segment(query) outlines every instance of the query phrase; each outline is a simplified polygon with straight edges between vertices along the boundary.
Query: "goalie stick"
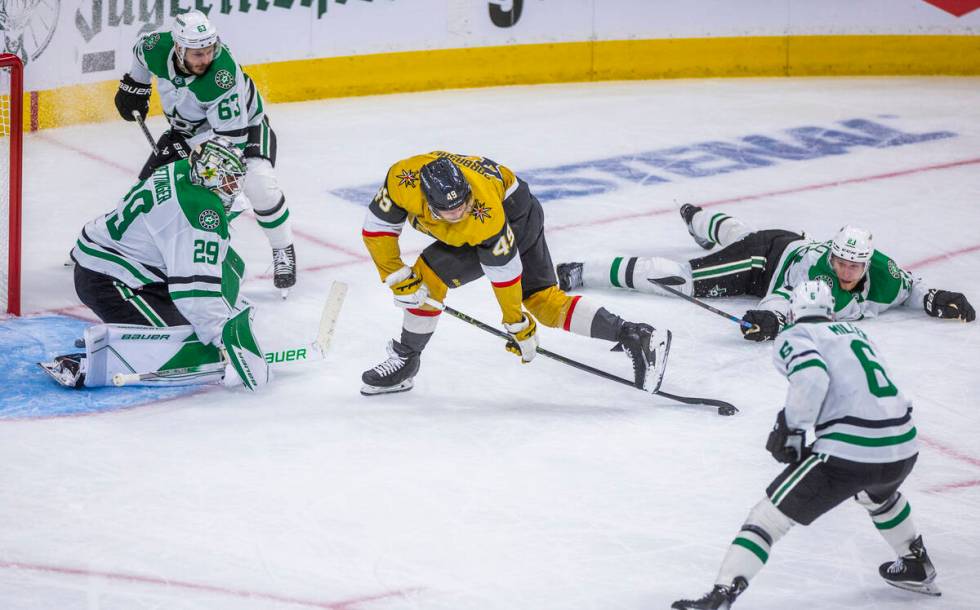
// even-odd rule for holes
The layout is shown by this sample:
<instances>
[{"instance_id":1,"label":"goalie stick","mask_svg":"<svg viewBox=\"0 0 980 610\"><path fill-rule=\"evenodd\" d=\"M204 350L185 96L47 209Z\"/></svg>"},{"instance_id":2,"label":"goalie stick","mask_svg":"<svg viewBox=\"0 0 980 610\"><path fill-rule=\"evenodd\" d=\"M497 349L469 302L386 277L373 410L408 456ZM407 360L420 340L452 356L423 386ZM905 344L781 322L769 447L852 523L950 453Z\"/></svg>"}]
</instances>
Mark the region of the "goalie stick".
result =
<instances>
[{"instance_id":1,"label":"goalie stick","mask_svg":"<svg viewBox=\"0 0 980 610\"><path fill-rule=\"evenodd\" d=\"M266 362L272 365L318 361L324 359L332 342L337 320L344 302L348 288L345 282L333 282L322 312L317 335L312 343L283 348L265 353ZM174 378L202 375L223 371L227 365L226 361L195 366L140 373L116 373L112 379L114 386L121 386L140 381Z\"/></svg>"},{"instance_id":2,"label":"goalie stick","mask_svg":"<svg viewBox=\"0 0 980 610\"><path fill-rule=\"evenodd\" d=\"M577 369L637 389L633 381L584 364L537 346L536 352L542 355ZM739 411L735 406L727 402L715 399L683 396L670 393L658 389L652 393L684 404L695 405L703 405L716 408L719 415L728 416L733 415ZM511 340L510 335L498 329L446 305L430 299L426 299L426 303L480 329L507 340Z\"/></svg>"}]
</instances>

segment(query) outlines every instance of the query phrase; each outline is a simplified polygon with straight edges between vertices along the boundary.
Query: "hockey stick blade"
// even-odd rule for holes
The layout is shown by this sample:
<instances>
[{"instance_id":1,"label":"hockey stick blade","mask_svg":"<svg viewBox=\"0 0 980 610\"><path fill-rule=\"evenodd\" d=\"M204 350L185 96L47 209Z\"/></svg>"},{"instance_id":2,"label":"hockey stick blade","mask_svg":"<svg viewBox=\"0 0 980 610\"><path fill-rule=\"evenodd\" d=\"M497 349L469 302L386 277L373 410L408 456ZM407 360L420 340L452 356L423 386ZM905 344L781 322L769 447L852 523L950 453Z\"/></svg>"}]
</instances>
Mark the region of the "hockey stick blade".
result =
<instances>
[{"instance_id":1,"label":"hockey stick blade","mask_svg":"<svg viewBox=\"0 0 980 610\"><path fill-rule=\"evenodd\" d=\"M318 333L315 342L322 355L326 354L332 342L337 321L348 291L348 287L347 283L334 281L332 284L322 312Z\"/></svg>"}]
</instances>

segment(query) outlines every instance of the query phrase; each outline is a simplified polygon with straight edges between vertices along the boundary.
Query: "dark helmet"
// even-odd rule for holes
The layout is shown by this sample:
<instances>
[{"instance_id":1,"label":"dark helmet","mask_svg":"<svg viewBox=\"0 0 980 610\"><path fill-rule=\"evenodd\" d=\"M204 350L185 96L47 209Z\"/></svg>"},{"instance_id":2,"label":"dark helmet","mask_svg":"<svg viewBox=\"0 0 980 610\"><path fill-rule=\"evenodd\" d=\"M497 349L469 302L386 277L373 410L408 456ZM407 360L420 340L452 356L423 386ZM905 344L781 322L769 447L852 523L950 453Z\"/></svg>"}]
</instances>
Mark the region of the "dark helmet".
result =
<instances>
[{"instance_id":1,"label":"dark helmet","mask_svg":"<svg viewBox=\"0 0 980 610\"><path fill-rule=\"evenodd\" d=\"M436 214L441 211L451 211L466 203L471 192L470 186L459 168L447 158L441 157L422 166L420 172L422 190L429 206Z\"/></svg>"}]
</instances>

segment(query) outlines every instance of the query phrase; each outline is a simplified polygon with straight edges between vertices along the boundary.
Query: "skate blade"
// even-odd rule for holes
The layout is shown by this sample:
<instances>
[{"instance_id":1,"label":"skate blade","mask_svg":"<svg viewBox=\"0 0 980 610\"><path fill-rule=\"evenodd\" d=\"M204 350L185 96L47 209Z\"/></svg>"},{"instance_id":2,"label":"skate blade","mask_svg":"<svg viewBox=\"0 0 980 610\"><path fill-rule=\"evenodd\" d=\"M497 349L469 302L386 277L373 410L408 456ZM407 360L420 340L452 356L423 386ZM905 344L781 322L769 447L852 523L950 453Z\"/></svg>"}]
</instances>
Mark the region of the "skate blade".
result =
<instances>
[{"instance_id":1,"label":"skate blade","mask_svg":"<svg viewBox=\"0 0 980 610\"><path fill-rule=\"evenodd\" d=\"M281 288L280 291L281 298L284 300L287 299L289 293L289 289L287 288Z\"/></svg>"},{"instance_id":2,"label":"skate blade","mask_svg":"<svg viewBox=\"0 0 980 610\"><path fill-rule=\"evenodd\" d=\"M658 343L654 351L656 355L656 360L654 368L648 371L643 388L645 392L656 393L661 386L665 373L672 337L672 333L668 330L665 330L666 336L664 340Z\"/></svg>"},{"instance_id":3,"label":"skate blade","mask_svg":"<svg viewBox=\"0 0 980 610\"><path fill-rule=\"evenodd\" d=\"M408 379L398 384L391 386L374 386L366 385L362 386L360 393L365 396L370 396L393 393L405 392L411 390L414 384L412 380Z\"/></svg>"},{"instance_id":4,"label":"skate blade","mask_svg":"<svg viewBox=\"0 0 980 610\"><path fill-rule=\"evenodd\" d=\"M887 583L897 588L913 592L937 597L943 594L934 581L929 581L921 583L903 582L895 582L886 580Z\"/></svg>"},{"instance_id":5,"label":"skate blade","mask_svg":"<svg viewBox=\"0 0 980 610\"><path fill-rule=\"evenodd\" d=\"M69 380L64 377L60 369L60 367L57 362L43 363L39 362L38 365L44 371L61 386L73 389L79 389L75 384L74 379Z\"/></svg>"}]
</instances>

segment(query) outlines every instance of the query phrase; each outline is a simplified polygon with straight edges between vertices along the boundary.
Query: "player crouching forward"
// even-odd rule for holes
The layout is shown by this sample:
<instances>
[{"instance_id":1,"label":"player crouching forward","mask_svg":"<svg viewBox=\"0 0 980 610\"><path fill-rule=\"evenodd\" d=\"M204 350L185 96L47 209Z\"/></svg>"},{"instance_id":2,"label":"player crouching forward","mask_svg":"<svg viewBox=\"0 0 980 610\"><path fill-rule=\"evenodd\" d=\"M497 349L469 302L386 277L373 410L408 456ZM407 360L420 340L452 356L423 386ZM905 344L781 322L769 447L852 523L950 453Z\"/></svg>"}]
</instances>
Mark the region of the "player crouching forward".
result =
<instances>
[{"instance_id":1,"label":"player crouching forward","mask_svg":"<svg viewBox=\"0 0 980 610\"><path fill-rule=\"evenodd\" d=\"M892 382L872 340L852 323L833 323L834 301L830 288L821 281L805 281L791 293L791 323L779 335L774 346L774 365L790 382L785 404L765 445L777 461L790 464L767 488L767 496L753 508L728 550L711 591L700 599L675 601L671 607L678 610L727 610L768 560L773 545L797 523L807 525L851 496L867 510L876 528L899 557L896 561L880 564L879 574L890 585L917 592L940 596L934 581L936 573L910 515L910 504L898 490L912 470L917 457L916 429L911 418L912 405ZM818 437L813 445L805 446L805 430L813 426Z\"/></svg>"},{"instance_id":2,"label":"player crouching forward","mask_svg":"<svg viewBox=\"0 0 980 610\"><path fill-rule=\"evenodd\" d=\"M420 366L420 355L435 330L441 312L429 302L442 303L449 287L459 287L486 274L502 312L503 324L511 337L506 348L528 362L534 359L538 343L536 319L548 327L559 327L576 334L617 342L631 359L636 387L650 391L658 390L665 368L671 333L642 323L628 322L582 297L569 297L559 288L544 235L543 208L524 183L509 168L482 157L433 152L398 161L389 169L386 180L368 208L362 236L384 282L393 290L395 305L404 309L401 339L388 342L388 359L363 374L362 394L369 395L410 390ZM407 220L413 227L435 239L409 268L401 259L399 237Z\"/></svg>"},{"instance_id":3,"label":"player crouching forward","mask_svg":"<svg viewBox=\"0 0 980 610\"><path fill-rule=\"evenodd\" d=\"M231 142L219 137L204 142L185 159L157 168L147 179L136 184L112 211L85 224L73 250L75 289L80 299L105 323L85 329L85 353L61 356L41 365L57 382L74 388L111 385L115 373L157 373L141 383L179 385L214 382L223 378L226 385L241 383L253 390L271 379L266 361L251 328L251 308L239 295L239 283L244 274L244 263L230 246L227 208L239 192L247 169L242 153Z\"/></svg>"}]
</instances>

